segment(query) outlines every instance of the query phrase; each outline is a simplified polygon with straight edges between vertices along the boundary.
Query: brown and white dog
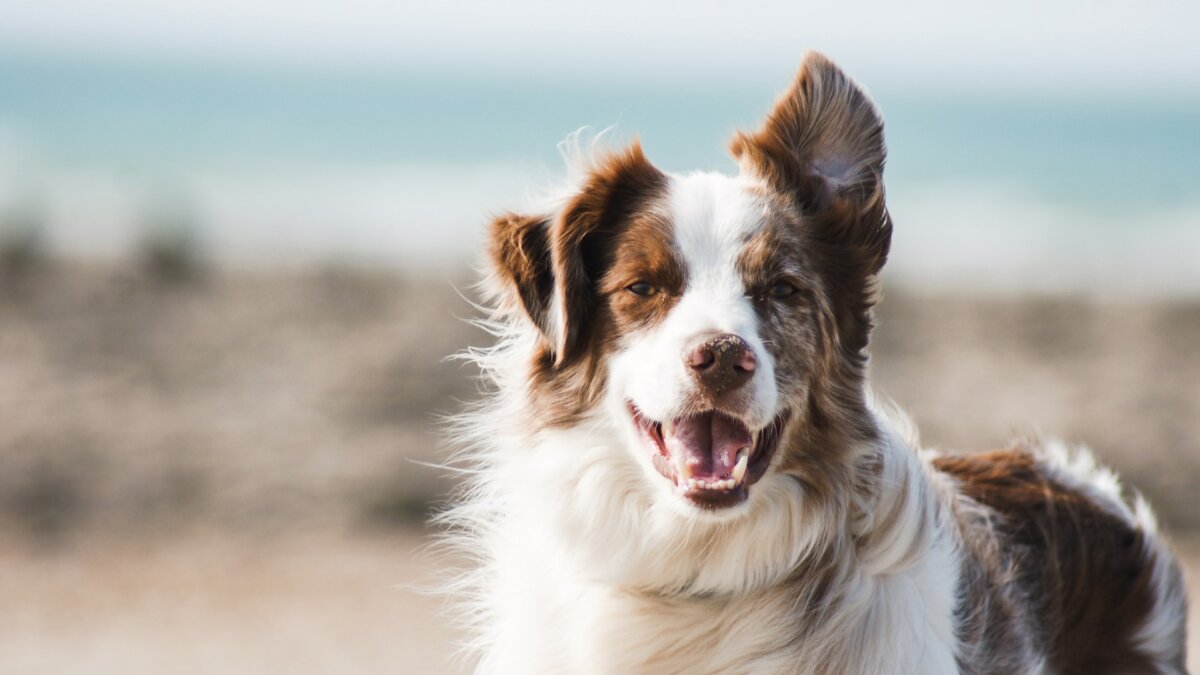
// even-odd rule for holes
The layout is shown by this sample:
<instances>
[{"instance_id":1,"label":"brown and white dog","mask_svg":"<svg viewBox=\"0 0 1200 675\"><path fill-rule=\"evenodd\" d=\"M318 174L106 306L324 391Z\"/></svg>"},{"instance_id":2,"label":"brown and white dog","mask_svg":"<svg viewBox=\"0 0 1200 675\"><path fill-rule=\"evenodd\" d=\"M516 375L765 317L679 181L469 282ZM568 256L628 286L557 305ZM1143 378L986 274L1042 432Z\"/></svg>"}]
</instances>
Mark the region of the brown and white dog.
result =
<instances>
[{"instance_id":1,"label":"brown and white dog","mask_svg":"<svg viewBox=\"0 0 1200 675\"><path fill-rule=\"evenodd\" d=\"M473 354L495 388L485 402L464 417L461 432L473 478L459 505L447 515L457 543L478 563L458 587L479 673L1183 673L1186 608L1182 580L1147 507L1086 453L1043 442L973 457L942 456L922 451L870 395L865 373L878 274L887 257L892 227L881 184L885 154L881 119L871 101L830 60L811 52L759 131L735 136L731 144L740 175L663 173L636 146L594 159L566 197L539 213L504 215L491 224L489 286L498 307L488 323L498 344Z\"/></svg>"}]
</instances>

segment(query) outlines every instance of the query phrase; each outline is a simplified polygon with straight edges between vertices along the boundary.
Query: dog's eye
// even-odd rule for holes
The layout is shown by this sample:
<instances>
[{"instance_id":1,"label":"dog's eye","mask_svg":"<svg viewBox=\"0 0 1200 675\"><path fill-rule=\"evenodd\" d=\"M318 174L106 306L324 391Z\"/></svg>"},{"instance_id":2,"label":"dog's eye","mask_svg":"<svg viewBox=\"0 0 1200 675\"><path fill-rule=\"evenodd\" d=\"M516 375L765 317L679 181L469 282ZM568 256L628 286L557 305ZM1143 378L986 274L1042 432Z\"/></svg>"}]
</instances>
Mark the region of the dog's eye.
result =
<instances>
[{"instance_id":1,"label":"dog's eye","mask_svg":"<svg viewBox=\"0 0 1200 675\"><path fill-rule=\"evenodd\" d=\"M640 297L649 297L654 295L657 293L658 289L646 282L637 282L627 287L628 291Z\"/></svg>"},{"instance_id":2,"label":"dog's eye","mask_svg":"<svg viewBox=\"0 0 1200 675\"><path fill-rule=\"evenodd\" d=\"M797 290L797 288L791 284L786 282L777 282L768 289L768 296L773 299L782 299L793 295Z\"/></svg>"}]
</instances>

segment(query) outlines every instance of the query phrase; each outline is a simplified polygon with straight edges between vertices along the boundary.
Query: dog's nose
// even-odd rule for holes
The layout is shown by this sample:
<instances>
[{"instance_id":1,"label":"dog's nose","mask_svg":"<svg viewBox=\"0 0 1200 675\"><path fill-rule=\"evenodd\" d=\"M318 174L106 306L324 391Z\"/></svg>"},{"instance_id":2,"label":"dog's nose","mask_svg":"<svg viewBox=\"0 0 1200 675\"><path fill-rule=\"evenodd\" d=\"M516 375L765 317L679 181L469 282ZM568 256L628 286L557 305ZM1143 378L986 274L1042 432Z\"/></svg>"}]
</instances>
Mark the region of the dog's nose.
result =
<instances>
[{"instance_id":1,"label":"dog's nose","mask_svg":"<svg viewBox=\"0 0 1200 675\"><path fill-rule=\"evenodd\" d=\"M706 387L717 393L733 390L742 386L750 380L756 368L756 361L753 351L745 340L735 334L723 334L707 338L687 350L685 357L686 364L697 379Z\"/></svg>"}]
</instances>

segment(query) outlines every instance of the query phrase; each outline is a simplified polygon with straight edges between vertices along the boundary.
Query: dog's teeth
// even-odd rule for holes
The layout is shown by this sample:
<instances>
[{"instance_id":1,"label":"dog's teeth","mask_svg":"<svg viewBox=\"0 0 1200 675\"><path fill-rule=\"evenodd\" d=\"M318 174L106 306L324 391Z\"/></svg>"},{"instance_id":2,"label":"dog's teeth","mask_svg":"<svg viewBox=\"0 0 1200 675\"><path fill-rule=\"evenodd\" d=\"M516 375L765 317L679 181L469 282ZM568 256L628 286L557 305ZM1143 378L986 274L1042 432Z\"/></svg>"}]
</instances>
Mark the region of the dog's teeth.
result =
<instances>
[{"instance_id":1,"label":"dog's teeth","mask_svg":"<svg viewBox=\"0 0 1200 675\"><path fill-rule=\"evenodd\" d=\"M749 452L749 448L744 448L738 451L737 461L732 471L732 480L734 484L741 483L745 476L748 465Z\"/></svg>"},{"instance_id":2,"label":"dog's teeth","mask_svg":"<svg viewBox=\"0 0 1200 675\"><path fill-rule=\"evenodd\" d=\"M736 482L733 478L724 480L724 488L727 490L732 490L736 486Z\"/></svg>"},{"instance_id":3,"label":"dog's teeth","mask_svg":"<svg viewBox=\"0 0 1200 675\"><path fill-rule=\"evenodd\" d=\"M687 481L687 485L689 489L693 490L698 489L699 481L693 478L689 478Z\"/></svg>"},{"instance_id":4,"label":"dog's teeth","mask_svg":"<svg viewBox=\"0 0 1200 675\"><path fill-rule=\"evenodd\" d=\"M684 480L689 480L690 478L691 472L685 459L681 453L675 454L673 458L676 466L676 470L679 477Z\"/></svg>"},{"instance_id":5,"label":"dog's teeth","mask_svg":"<svg viewBox=\"0 0 1200 675\"><path fill-rule=\"evenodd\" d=\"M673 435L675 425L673 421L669 420L662 423L662 432L664 437Z\"/></svg>"}]
</instances>

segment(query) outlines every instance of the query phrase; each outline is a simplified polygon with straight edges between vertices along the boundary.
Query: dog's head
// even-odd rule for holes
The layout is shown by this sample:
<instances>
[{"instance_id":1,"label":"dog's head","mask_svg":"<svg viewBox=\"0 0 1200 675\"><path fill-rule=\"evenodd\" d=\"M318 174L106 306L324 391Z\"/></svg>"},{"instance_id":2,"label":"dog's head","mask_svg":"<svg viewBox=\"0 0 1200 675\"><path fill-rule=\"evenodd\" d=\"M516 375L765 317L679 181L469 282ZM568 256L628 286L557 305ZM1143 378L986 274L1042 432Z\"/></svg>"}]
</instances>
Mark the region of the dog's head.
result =
<instances>
[{"instance_id":1,"label":"dog's head","mask_svg":"<svg viewBox=\"0 0 1200 675\"><path fill-rule=\"evenodd\" d=\"M506 309L536 327L539 343L529 367L529 404L535 420L549 428L571 427L599 414L623 430L624 445L658 495L689 513L727 518L742 512L757 484L799 471L848 441L869 436L862 385L876 276L887 256L892 226L883 199L882 173L885 155L881 120L869 99L830 60L811 52L759 131L734 137L730 147L741 168L739 176L664 173L651 164L637 145L598 160L561 210L546 216L505 215L492 223L490 255Z\"/></svg>"}]
</instances>

